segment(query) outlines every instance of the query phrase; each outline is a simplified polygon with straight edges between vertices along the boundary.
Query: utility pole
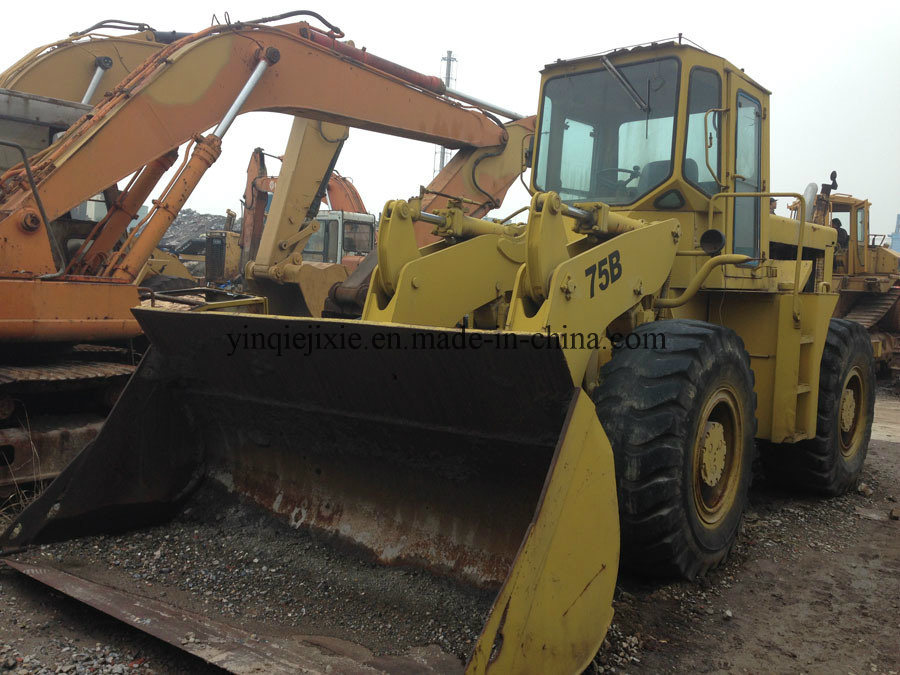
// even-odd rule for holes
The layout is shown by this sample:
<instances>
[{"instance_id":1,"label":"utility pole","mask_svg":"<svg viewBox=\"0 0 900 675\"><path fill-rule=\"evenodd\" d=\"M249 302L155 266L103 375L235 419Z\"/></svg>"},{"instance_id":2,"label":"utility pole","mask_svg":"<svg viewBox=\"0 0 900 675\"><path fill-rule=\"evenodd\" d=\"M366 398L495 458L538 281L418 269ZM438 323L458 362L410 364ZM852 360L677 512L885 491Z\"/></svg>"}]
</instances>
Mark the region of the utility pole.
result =
<instances>
[{"instance_id":1,"label":"utility pole","mask_svg":"<svg viewBox=\"0 0 900 675\"><path fill-rule=\"evenodd\" d=\"M447 63L444 69L443 77L445 85L449 88L455 83L455 77L453 74L452 64L458 61L453 55L452 50L448 50L445 56L441 58L442 64ZM452 153L447 148L439 147L438 158L438 165L434 171L435 175L444 168Z\"/></svg>"}]
</instances>

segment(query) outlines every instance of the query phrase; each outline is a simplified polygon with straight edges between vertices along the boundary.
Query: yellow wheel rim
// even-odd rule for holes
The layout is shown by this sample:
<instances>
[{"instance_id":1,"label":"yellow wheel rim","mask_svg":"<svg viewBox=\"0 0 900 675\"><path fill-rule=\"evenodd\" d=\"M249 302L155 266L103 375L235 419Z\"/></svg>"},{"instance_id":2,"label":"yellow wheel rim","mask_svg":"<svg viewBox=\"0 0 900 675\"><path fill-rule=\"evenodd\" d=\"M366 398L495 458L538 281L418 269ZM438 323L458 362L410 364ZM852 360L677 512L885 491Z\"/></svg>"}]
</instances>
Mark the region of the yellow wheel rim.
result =
<instances>
[{"instance_id":1,"label":"yellow wheel rim","mask_svg":"<svg viewBox=\"0 0 900 675\"><path fill-rule=\"evenodd\" d=\"M701 522L708 528L714 528L731 510L736 500L744 458L743 435L743 421L735 392L731 387L723 385L717 389L705 404L700 418L692 455L692 466L693 500L696 512Z\"/></svg>"},{"instance_id":2,"label":"yellow wheel rim","mask_svg":"<svg viewBox=\"0 0 900 675\"><path fill-rule=\"evenodd\" d=\"M848 460L859 452L861 446L864 429L863 418L865 414L866 406L865 393L862 374L859 367L854 367L848 374L843 384L839 405L838 416L840 447L842 455Z\"/></svg>"}]
</instances>

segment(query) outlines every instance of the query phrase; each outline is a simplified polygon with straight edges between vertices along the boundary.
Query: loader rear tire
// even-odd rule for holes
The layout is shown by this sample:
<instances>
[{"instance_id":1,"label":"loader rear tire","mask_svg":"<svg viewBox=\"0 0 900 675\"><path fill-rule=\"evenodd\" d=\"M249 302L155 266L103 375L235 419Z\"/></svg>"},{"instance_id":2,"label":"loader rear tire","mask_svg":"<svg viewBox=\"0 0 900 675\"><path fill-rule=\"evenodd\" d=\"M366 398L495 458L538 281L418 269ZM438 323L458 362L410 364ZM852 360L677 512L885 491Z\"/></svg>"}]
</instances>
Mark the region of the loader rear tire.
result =
<instances>
[{"instance_id":1,"label":"loader rear tire","mask_svg":"<svg viewBox=\"0 0 900 675\"><path fill-rule=\"evenodd\" d=\"M618 350L601 371L601 383L593 393L597 413L613 449L617 476L623 568L645 576L695 578L722 563L734 545L746 503L755 452L754 438L756 430L754 379L742 340L729 328L693 320L668 320L641 325L636 331L643 348Z\"/></svg>"},{"instance_id":2,"label":"loader rear tire","mask_svg":"<svg viewBox=\"0 0 900 675\"><path fill-rule=\"evenodd\" d=\"M816 437L794 444L761 444L761 453L767 477L790 488L800 488L827 496L836 496L844 493L857 484L866 457L874 414L875 388L875 361L869 335L862 325L843 319L831 319L820 366Z\"/></svg>"}]
</instances>

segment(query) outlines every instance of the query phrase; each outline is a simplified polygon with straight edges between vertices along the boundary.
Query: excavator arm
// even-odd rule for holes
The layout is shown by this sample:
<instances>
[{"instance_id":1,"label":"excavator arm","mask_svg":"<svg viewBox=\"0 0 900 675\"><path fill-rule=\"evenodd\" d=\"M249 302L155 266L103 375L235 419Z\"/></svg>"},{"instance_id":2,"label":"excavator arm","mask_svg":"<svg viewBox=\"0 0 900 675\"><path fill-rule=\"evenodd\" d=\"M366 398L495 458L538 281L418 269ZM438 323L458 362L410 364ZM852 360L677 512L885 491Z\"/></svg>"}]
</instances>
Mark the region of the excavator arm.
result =
<instances>
[{"instance_id":1,"label":"excavator arm","mask_svg":"<svg viewBox=\"0 0 900 675\"><path fill-rule=\"evenodd\" d=\"M488 116L463 107L362 62L348 66L345 56L306 37L314 30L302 23L275 28L261 25L216 26L166 47L123 81L92 113L75 124L59 142L32 160L36 191L50 222L90 196L136 171L221 121L267 53L275 56L241 107L240 112L260 110L278 111L454 147L504 146L507 132ZM22 223L39 209L35 195L22 174L2 176L5 184L12 178L18 186L5 195L0 210L0 229L11 241L7 250L27 249L27 269L38 275L55 271L61 261L53 261L50 246L34 246L34 231L23 231ZM15 261L0 259L0 274L22 268L19 256ZM347 98L347 90L372 94ZM345 84L341 89L329 84L339 80ZM290 82L302 82L304 86L289 86Z\"/></svg>"},{"instance_id":2,"label":"excavator arm","mask_svg":"<svg viewBox=\"0 0 900 675\"><path fill-rule=\"evenodd\" d=\"M268 175L265 162L265 153L262 148L257 148L253 151L247 170L247 180L243 200L243 211L240 244L245 260L255 260L266 219L266 210L270 194L275 192L279 177L275 175ZM349 178L343 176L336 171L332 171L325 186L325 194L330 209L356 213L366 213L366 208L361 196ZM316 193L323 192L320 186Z\"/></svg>"},{"instance_id":3,"label":"excavator arm","mask_svg":"<svg viewBox=\"0 0 900 675\"><path fill-rule=\"evenodd\" d=\"M326 191L328 202L331 209L360 213L366 213L366 208L361 196L349 178L348 178L334 171L329 179Z\"/></svg>"},{"instance_id":4,"label":"excavator arm","mask_svg":"<svg viewBox=\"0 0 900 675\"><path fill-rule=\"evenodd\" d=\"M37 339L128 336L137 331L129 310L135 303L134 291L120 285L132 284L160 239L204 173L221 152L221 139L237 114L257 110L279 111L323 123L348 125L462 149L455 170L451 162L440 185L459 184L464 198L475 192L475 211L495 206L522 168L522 142L507 143L510 134L495 118L445 98L440 80L421 75L337 40L339 33L326 33L303 22L276 27L253 23L216 26L163 47L131 74L49 148L0 176L0 229L5 243L0 249L0 282L12 293L29 295L27 304L43 311L0 317L9 332ZM80 203L131 174L131 182L77 252L66 251L55 234L54 221ZM55 297L77 297L78 292L44 284L22 285L37 279L71 282L101 280L119 284L113 308L103 314L109 327L101 332L78 324L98 319L89 309L68 305L64 313L53 307ZM193 148L146 218L126 236L126 229L176 156L177 148L189 140ZM283 236L263 237L261 252L280 262L300 262L289 258L299 249ZM498 180L484 175L484 166L510 155L512 171ZM289 223L288 240L304 225L302 221ZM204 137L198 134L216 125L215 132ZM328 171L312 171L319 182ZM340 80L341 89L328 85ZM349 98L346 91L361 92Z\"/></svg>"}]
</instances>

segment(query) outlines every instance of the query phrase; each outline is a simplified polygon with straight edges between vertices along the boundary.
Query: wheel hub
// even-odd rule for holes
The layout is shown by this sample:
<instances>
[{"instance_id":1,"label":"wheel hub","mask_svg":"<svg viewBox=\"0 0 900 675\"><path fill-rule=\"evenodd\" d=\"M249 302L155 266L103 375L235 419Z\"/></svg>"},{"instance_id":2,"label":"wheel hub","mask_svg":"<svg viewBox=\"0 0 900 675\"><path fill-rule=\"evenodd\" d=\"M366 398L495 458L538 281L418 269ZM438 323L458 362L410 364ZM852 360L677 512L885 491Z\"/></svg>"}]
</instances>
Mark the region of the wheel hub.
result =
<instances>
[{"instance_id":1,"label":"wheel hub","mask_svg":"<svg viewBox=\"0 0 900 675\"><path fill-rule=\"evenodd\" d=\"M842 394L840 408L840 418L842 431L848 432L852 429L854 421L856 417L856 398L852 389L846 388Z\"/></svg>"},{"instance_id":2,"label":"wheel hub","mask_svg":"<svg viewBox=\"0 0 900 675\"><path fill-rule=\"evenodd\" d=\"M725 439L724 428L721 423L711 421L706 424L701 453L701 477L705 484L711 487L715 487L723 475L725 464L727 445Z\"/></svg>"}]
</instances>

